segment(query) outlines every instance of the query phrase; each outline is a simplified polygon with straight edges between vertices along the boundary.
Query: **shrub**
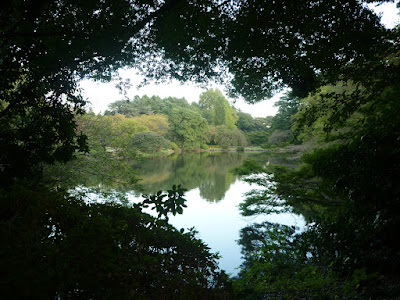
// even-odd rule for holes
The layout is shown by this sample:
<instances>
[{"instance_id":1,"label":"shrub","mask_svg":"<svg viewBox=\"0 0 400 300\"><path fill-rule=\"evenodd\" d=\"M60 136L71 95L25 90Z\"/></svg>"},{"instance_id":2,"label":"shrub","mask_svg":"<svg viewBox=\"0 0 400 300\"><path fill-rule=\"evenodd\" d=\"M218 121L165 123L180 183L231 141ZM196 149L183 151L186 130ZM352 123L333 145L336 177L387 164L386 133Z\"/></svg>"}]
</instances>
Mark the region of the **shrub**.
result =
<instances>
[{"instance_id":1,"label":"shrub","mask_svg":"<svg viewBox=\"0 0 400 300\"><path fill-rule=\"evenodd\" d=\"M245 135L239 130L235 129L231 129L224 125L218 126L210 126L209 130L207 134L207 141L209 144L222 146L221 147L226 150L229 146L245 146L247 142Z\"/></svg>"},{"instance_id":2,"label":"shrub","mask_svg":"<svg viewBox=\"0 0 400 300\"><path fill-rule=\"evenodd\" d=\"M176 143L172 142L171 143L171 149L175 151L179 149L179 147Z\"/></svg>"},{"instance_id":3,"label":"shrub","mask_svg":"<svg viewBox=\"0 0 400 300\"><path fill-rule=\"evenodd\" d=\"M164 148L168 148L171 147L171 142L163 137L155 133L151 132L140 132L135 134L134 134L132 138L132 146L137 149L144 152L154 152L159 151Z\"/></svg>"}]
</instances>

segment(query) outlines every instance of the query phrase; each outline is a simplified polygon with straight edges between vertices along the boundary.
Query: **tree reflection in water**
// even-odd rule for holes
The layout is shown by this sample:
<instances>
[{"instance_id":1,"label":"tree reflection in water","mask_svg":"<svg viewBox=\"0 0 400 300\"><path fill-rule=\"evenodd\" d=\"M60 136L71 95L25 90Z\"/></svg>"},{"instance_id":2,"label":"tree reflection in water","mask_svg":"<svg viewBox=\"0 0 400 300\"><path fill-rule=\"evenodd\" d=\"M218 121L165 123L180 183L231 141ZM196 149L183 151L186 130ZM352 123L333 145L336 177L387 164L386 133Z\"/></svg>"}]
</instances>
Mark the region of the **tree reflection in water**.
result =
<instances>
[{"instance_id":1,"label":"tree reflection in water","mask_svg":"<svg viewBox=\"0 0 400 300\"><path fill-rule=\"evenodd\" d=\"M278 158L268 153L219 152L214 153L210 152L205 152L201 153L185 153L181 155L173 155L166 157L147 159L137 165L141 172L143 180L138 183L142 183L143 189L139 192L153 193L159 190L165 190L174 184L180 184L188 190L199 188L201 197L210 202L217 202L224 198L226 192L229 188L239 177L230 172L231 169L242 164L244 160L251 158L259 161L264 164L268 161L274 161L278 159L286 160L281 156Z\"/></svg>"}]
</instances>

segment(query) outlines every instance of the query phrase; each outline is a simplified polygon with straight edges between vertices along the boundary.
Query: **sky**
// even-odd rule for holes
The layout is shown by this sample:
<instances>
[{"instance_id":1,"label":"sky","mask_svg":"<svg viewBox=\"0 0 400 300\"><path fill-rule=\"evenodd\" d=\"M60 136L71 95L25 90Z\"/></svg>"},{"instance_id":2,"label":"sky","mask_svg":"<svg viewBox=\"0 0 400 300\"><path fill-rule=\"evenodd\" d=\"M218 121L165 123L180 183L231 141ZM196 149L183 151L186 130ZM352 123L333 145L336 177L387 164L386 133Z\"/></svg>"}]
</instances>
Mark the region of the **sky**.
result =
<instances>
[{"instance_id":1,"label":"sky","mask_svg":"<svg viewBox=\"0 0 400 300\"><path fill-rule=\"evenodd\" d=\"M210 88L217 88L223 92L228 100L238 109L244 112L249 113L254 117L264 117L276 114L278 109L274 104L283 94L283 92L274 96L273 98L264 100L255 104L248 104L242 99L236 99L236 101L227 97L224 91L224 87L213 83L209 84L206 88L201 88L194 83L188 83L182 84L175 80L164 84L149 84L139 89L135 87L142 82L143 77L137 75L135 69L122 69L119 74L124 80L129 79L131 84L131 88L124 90L125 94L121 94L120 90L116 87L117 81L102 83L86 80L81 81L80 85L83 91L83 97L89 101L89 106L95 113L104 113L109 104L117 100L126 99L132 99L136 95L142 96L144 95L151 96L155 95L163 98L170 97L185 98L189 103L194 102L198 102L200 94ZM386 3L378 6L371 4L375 11L382 16L382 22L386 27L391 28L400 23L400 20L396 3Z\"/></svg>"}]
</instances>

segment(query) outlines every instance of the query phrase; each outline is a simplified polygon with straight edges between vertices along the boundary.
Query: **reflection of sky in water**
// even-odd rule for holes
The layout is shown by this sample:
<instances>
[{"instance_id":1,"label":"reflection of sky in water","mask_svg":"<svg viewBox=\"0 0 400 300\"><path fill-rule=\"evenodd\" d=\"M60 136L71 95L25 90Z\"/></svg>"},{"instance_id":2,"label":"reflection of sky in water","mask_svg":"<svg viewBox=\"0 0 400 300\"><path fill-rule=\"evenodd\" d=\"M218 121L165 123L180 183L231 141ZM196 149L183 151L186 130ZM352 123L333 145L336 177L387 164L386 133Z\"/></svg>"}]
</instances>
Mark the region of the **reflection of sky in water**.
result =
<instances>
[{"instance_id":1,"label":"reflection of sky in water","mask_svg":"<svg viewBox=\"0 0 400 300\"><path fill-rule=\"evenodd\" d=\"M198 236L210 247L212 252L217 252L221 255L220 264L221 268L233 275L237 274L237 269L241 263L241 247L237 242L240 230L255 223L261 223L266 221L303 228L306 224L303 217L288 213L244 217L240 215L238 206L245 198L245 193L256 187L240 180L235 176L229 173L229 169L242 163L244 158L257 158L261 161L270 160L276 163L286 162L278 156L270 156L266 153L255 155L234 152L232 153L223 153L216 155L198 155L190 153L173 159L167 158L147 161L142 167L147 179L155 190L170 188L174 184L180 184L184 187L191 189L185 193L187 207L183 211L183 215L170 216L170 223L179 229L194 227L199 232ZM106 200L120 202L120 197L125 194L111 191L106 187L98 186L97 190L80 186L74 189L73 193L83 192L85 201L102 202ZM132 202L143 201L139 193L133 191L125 196ZM155 211L147 208L145 211L155 216ZM166 172L170 175L165 178L160 176ZM203 198L207 198L213 201L207 201Z\"/></svg>"},{"instance_id":2,"label":"reflection of sky in water","mask_svg":"<svg viewBox=\"0 0 400 300\"><path fill-rule=\"evenodd\" d=\"M276 215L249 217L244 217L240 215L238 205L244 198L243 194L253 188L248 183L238 180L232 184L222 200L218 202L208 202L200 197L200 193L198 188L188 191L185 195L187 208L185 208L182 215L170 216L170 223L179 229L194 227L199 231L199 237L210 247L212 252L218 252L222 257L220 260L220 267L225 270L230 274L235 275L241 263L240 245L236 242L239 238L239 231L245 226L266 221L274 222L287 225L302 227L306 226L303 217L293 214L287 213Z\"/></svg>"},{"instance_id":3,"label":"reflection of sky in water","mask_svg":"<svg viewBox=\"0 0 400 300\"><path fill-rule=\"evenodd\" d=\"M245 217L241 216L238 206L245 198L244 193L245 193L256 187L237 179L230 187L221 201L217 202L208 202L201 197L199 187L186 192L185 196L187 208L184 208L183 214L174 216L170 214L170 223L179 229L194 227L199 232L198 237L202 239L211 249L213 253L217 252L222 256L219 262L220 267L232 275L236 275L239 267L242 261L241 256L241 246L236 242L239 238L239 233L241 229L249 225L266 221L303 228L305 225L305 221L303 217L295 214L287 213L255 216ZM104 198L95 192L88 192L87 188L81 187L75 189L75 192L83 192L85 201L104 202ZM130 201L135 202L142 201L143 197L135 197L132 193L126 196ZM107 195L108 200L117 200L121 194L115 194L111 193ZM149 208L144 211L156 216L155 212Z\"/></svg>"}]
</instances>

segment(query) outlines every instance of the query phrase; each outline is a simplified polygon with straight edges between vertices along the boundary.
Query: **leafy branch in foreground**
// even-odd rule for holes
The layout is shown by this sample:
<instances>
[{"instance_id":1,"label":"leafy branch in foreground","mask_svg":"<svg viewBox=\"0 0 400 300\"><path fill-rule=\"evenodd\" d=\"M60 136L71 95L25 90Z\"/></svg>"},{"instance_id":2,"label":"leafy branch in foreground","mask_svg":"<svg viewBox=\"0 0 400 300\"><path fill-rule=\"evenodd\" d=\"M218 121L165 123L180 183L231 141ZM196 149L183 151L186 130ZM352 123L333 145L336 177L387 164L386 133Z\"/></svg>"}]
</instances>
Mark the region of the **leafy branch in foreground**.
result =
<instances>
[{"instance_id":1,"label":"leafy branch in foreground","mask_svg":"<svg viewBox=\"0 0 400 300\"><path fill-rule=\"evenodd\" d=\"M2 241L0 263L6 272L0 274L0 289L5 298L65 299L229 299L229 284L227 275L219 269L217 263L218 255L210 253L209 247L195 236L196 232L192 230L181 232L164 220L158 220L143 211L137 206L131 207L110 202L102 203L88 203L77 197L71 197L60 191L56 192L38 188L32 190L22 184L0 189L1 215L0 237Z\"/></svg>"},{"instance_id":2,"label":"leafy branch in foreground","mask_svg":"<svg viewBox=\"0 0 400 300\"><path fill-rule=\"evenodd\" d=\"M183 211L183 207L187 207L185 203L186 199L183 198L186 189L182 188L181 185L173 185L171 190L168 190L166 194L159 191L153 195L142 195L146 199L139 205L144 208L146 208L150 205L154 205L151 210L156 210L158 214L158 219L164 216L166 221L168 221L168 214L171 213L175 216L177 213L182 215ZM164 200L165 196L168 199Z\"/></svg>"}]
</instances>

